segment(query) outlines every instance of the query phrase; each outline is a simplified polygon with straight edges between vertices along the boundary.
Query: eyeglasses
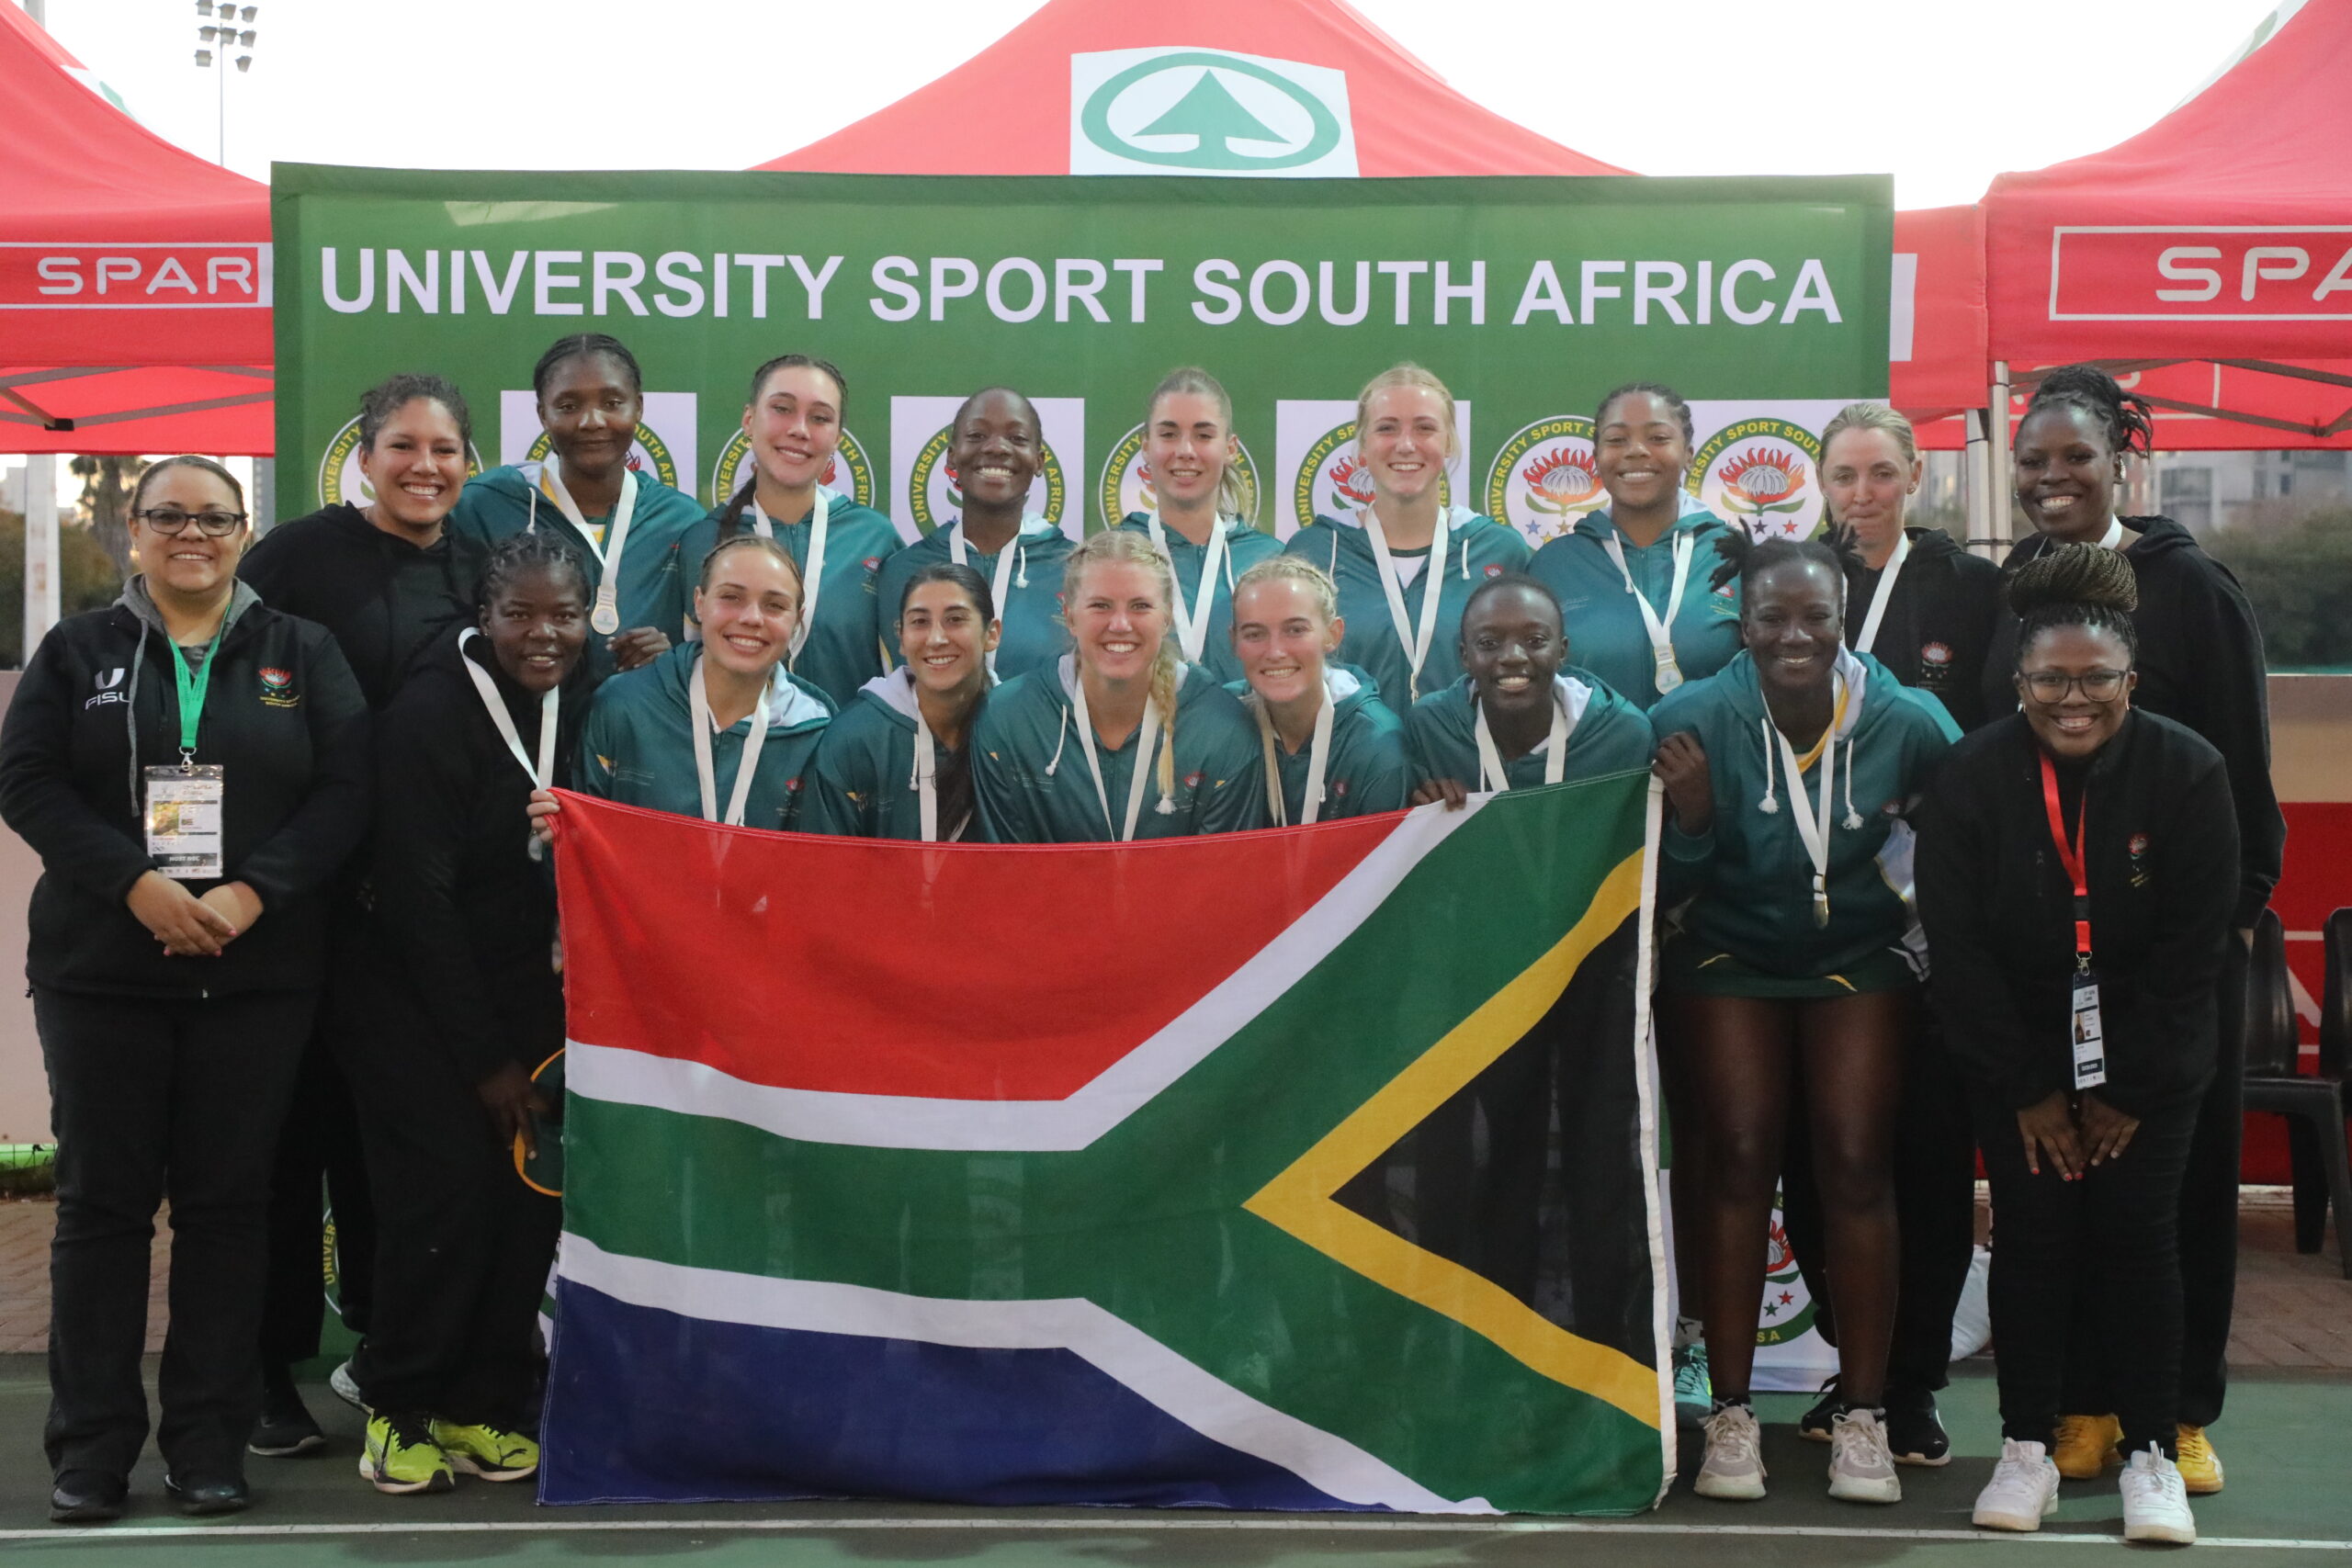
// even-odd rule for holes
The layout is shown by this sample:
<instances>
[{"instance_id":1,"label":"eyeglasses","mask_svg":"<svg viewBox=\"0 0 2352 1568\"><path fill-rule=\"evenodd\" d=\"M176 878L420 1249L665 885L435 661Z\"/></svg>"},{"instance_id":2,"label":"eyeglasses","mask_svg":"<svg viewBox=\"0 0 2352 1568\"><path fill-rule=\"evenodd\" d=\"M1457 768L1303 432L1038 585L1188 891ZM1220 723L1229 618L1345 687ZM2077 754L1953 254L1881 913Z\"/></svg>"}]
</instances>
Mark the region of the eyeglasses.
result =
<instances>
[{"instance_id":1,"label":"eyeglasses","mask_svg":"<svg viewBox=\"0 0 2352 1568\"><path fill-rule=\"evenodd\" d=\"M175 507L160 507L139 512L136 515L156 532L166 536L177 536L193 522L204 536L221 537L232 534L245 523L249 514L243 512L209 511L192 513Z\"/></svg>"},{"instance_id":2,"label":"eyeglasses","mask_svg":"<svg viewBox=\"0 0 2352 1568\"><path fill-rule=\"evenodd\" d=\"M2023 673L2020 678L2033 698L2042 704L2054 705L2064 701L2072 690L2079 687L2086 699L2095 703L2112 702L2121 694L2129 672L2098 669L2075 677L2057 671L2035 671Z\"/></svg>"}]
</instances>

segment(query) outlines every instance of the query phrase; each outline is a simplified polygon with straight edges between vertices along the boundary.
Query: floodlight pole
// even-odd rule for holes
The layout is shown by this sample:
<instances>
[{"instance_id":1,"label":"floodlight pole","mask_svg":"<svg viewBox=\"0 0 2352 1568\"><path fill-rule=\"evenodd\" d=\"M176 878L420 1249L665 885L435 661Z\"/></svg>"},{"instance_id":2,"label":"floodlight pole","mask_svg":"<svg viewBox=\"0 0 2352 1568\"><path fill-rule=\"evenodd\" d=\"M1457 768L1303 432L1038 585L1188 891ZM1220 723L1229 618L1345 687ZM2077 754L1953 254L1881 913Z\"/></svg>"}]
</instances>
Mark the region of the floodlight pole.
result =
<instances>
[{"instance_id":1,"label":"floodlight pole","mask_svg":"<svg viewBox=\"0 0 2352 1568\"><path fill-rule=\"evenodd\" d=\"M20 660L28 663L35 647L61 616L59 514L56 495L56 458L51 454L28 455L25 461L24 556ZM45 0L25 0L25 10L35 25L45 28Z\"/></svg>"}]
</instances>

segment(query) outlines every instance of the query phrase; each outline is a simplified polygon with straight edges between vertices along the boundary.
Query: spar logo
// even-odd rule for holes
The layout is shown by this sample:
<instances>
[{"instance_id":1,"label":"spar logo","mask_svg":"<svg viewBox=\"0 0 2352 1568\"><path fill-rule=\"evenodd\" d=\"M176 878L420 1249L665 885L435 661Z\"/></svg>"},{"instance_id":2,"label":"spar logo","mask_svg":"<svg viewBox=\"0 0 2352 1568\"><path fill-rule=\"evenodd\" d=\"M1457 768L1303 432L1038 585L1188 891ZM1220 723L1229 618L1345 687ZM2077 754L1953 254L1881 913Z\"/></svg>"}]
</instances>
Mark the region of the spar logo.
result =
<instances>
[{"instance_id":1,"label":"spar logo","mask_svg":"<svg viewBox=\"0 0 2352 1568\"><path fill-rule=\"evenodd\" d=\"M920 446L908 484L911 513L921 534L926 535L960 515L965 505L957 477L948 455L953 426L941 426ZM1062 462L1050 443L1040 440L1040 471L1031 489L1028 510L1061 528L1067 502L1067 482Z\"/></svg>"},{"instance_id":2,"label":"spar logo","mask_svg":"<svg viewBox=\"0 0 2352 1568\"><path fill-rule=\"evenodd\" d=\"M1814 473L1819 452L1817 438L1800 425L1778 418L1761 417L1738 421L1710 436L1694 456L1686 484L1689 491L1719 517L1743 525L1753 539L1809 536L1820 521L1824 505Z\"/></svg>"},{"instance_id":3,"label":"spar logo","mask_svg":"<svg viewBox=\"0 0 2352 1568\"><path fill-rule=\"evenodd\" d=\"M1812 1329L1816 1313L1782 1224L1780 1202L1776 1201L1774 1214L1769 1232L1766 1283L1757 1330L1758 1348L1784 1344L1798 1339Z\"/></svg>"},{"instance_id":4,"label":"spar logo","mask_svg":"<svg viewBox=\"0 0 2352 1568\"><path fill-rule=\"evenodd\" d=\"M1372 505L1375 494L1371 473L1355 446L1356 423L1351 419L1327 431L1310 445L1297 470L1291 501L1297 528L1309 527L1318 513L1339 519ZM1440 469L1439 498L1441 505L1452 505L1452 469Z\"/></svg>"},{"instance_id":5,"label":"spar logo","mask_svg":"<svg viewBox=\"0 0 2352 1568\"><path fill-rule=\"evenodd\" d=\"M1344 72L1292 61L1203 49L1149 48L1072 54L1070 174L1355 176L1358 172Z\"/></svg>"},{"instance_id":6,"label":"spar logo","mask_svg":"<svg viewBox=\"0 0 2352 1568\"><path fill-rule=\"evenodd\" d=\"M628 466L632 471L650 474L667 487L677 488L679 477L676 464L669 448L650 426L641 423L638 426L627 459ZM551 436L543 428L526 449L524 462L542 462L552 449Z\"/></svg>"},{"instance_id":7,"label":"spar logo","mask_svg":"<svg viewBox=\"0 0 2352 1568\"><path fill-rule=\"evenodd\" d=\"M372 504L377 497L360 468L358 459L360 423L356 416L345 423L329 442L321 461L317 478L317 491L322 506L349 502L362 508ZM483 467L479 450L469 445L467 478L480 476Z\"/></svg>"},{"instance_id":8,"label":"spar logo","mask_svg":"<svg viewBox=\"0 0 2352 1568\"><path fill-rule=\"evenodd\" d=\"M870 459L854 434L844 426L837 452L817 482L836 495L870 508L875 505L876 485ZM738 429L723 448L712 470L710 501L713 505L724 504L752 475L751 447L748 434Z\"/></svg>"},{"instance_id":9,"label":"spar logo","mask_svg":"<svg viewBox=\"0 0 2352 1568\"><path fill-rule=\"evenodd\" d=\"M1155 511L1159 505L1148 459L1144 456L1145 427L1140 423L1133 427L1114 447L1099 477L1097 500L1104 527L1114 527L1131 513ZM1246 446L1237 442L1238 455L1233 460L1241 480L1241 517L1254 522L1260 502L1259 480L1254 462Z\"/></svg>"},{"instance_id":10,"label":"spar logo","mask_svg":"<svg viewBox=\"0 0 2352 1568\"><path fill-rule=\"evenodd\" d=\"M1535 546L1569 533L1577 520L1605 503L1606 496L1597 478L1590 419L1563 414L1526 425L1505 443L1490 468L1482 500L1486 514L1518 529Z\"/></svg>"}]
</instances>

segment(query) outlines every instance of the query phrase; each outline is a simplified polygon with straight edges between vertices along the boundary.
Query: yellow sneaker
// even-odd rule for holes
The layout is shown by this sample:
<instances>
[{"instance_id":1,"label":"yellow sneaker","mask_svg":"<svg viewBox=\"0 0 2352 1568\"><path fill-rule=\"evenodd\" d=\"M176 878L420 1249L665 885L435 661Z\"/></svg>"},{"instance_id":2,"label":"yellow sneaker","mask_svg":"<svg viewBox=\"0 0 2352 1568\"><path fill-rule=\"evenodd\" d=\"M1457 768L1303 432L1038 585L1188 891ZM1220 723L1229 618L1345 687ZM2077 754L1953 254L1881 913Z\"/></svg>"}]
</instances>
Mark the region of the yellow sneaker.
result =
<instances>
[{"instance_id":1,"label":"yellow sneaker","mask_svg":"<svg viewBox=\"0 0 2352 1568\"><path fill-rule=\"evenodd\" d=\"M525 1479L535 1473L541 1454L537 1443L521 1434L485 1425L456 1424L436 1419L432 1422L431 1434L456 1471L497 1483Z\"/></svg>"},{"instance_id":2,"label":"yellow sneaker","mask_svg":"<svg viewBox=\"0 0 2352 1568\"><path fill-rule=\"evenodd\" d=\"M2202 1427L2181 1424L2177 1430L2177 1468L2188 1493L2201 1495L2221 1493L2224 1485L2223 1467Z\"/></svg>"},{"instance_id":3,"label":"yellow sneaker","mask_svg":"<svg viewBox=\"0 0 2352 1568\"><path fill-rule=\"evenodd\" d=\"M2119 1462L2115 1450L2122 1437L2120 1423L2113 1415L2068 1415L2060 1416L2050 1455L2063 1478L2073 1480L2096 1480L2110 1463Z\"/></svg>"}]
</instances>

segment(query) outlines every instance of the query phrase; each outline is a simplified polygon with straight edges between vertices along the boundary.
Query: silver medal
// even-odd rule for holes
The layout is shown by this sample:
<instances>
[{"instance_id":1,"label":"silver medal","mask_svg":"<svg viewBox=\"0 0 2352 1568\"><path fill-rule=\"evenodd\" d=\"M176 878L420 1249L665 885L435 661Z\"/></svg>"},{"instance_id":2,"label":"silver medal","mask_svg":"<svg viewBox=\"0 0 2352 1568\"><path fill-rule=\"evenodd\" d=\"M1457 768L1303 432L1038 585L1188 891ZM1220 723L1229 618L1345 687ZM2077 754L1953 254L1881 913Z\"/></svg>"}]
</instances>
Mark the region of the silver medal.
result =
<instances>
[{"instance_id":1,"label":"silver medal","mask_svg":"<svg viewBox=\"0 0 2352 1568\"><path fill-rule=\"evenodd\" d=\"M1662 695L1674 690L1684 684L1684 678L1679 668L1674 652L1670 647L1663 647L1655 650L1655 688Z\"/></svg>"},{"instance_id":2,"label":"silver medal","mask_svg":"<svg viewBox=\"0 0 2352 1568\"><path fill-rule=\"evenodd\" d=\"M620 631L621 622L613 593L600 591L591 618L591 626L600 635L610 636Z\"/></svg>"}]
</instances>

